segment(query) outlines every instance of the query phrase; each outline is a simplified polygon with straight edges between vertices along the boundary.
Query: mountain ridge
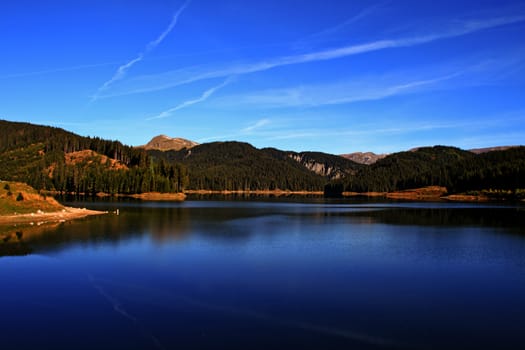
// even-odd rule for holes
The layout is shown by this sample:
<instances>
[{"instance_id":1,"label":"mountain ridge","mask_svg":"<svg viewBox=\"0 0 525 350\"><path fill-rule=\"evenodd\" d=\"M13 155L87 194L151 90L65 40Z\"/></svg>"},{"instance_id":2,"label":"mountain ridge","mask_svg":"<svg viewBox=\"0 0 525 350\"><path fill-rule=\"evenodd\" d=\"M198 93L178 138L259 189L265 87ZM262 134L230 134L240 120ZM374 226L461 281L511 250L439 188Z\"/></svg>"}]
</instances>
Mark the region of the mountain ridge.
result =
<instances>
[{"instance_id":1,"label":"mountain ridge","mask_svg":"<svg viewBox=\"0 0 525 350\"><path fill-rule=\"evenodd\" d=\"M340 156L319 152L297 152L268 148L259 149L247 143L234 141L206 143L176 150L143 149L124 145L120 142L80 136L59 128L0 120L0 179L5 180L26 182L35 188L60 192L94 195L99 192L118 194L153 192L180 192L186 190L240 191L304 191L317 192L325 190L325 194L339 194L343 192L388 192L428 186L441 186L454 193L470 191L491 190L511 191L514 196L521 196L525 188L525 146L507 146L490 148L485 152L478 153L449 146L424 147L388 155L369 165L360 164ZM174 139L164 135L163 139Z\"/></svg>"},{"instance_id":2,"label":"mountain ridge","mask_svg":"<svg viewBox=\"0 0 525 350\"><path fill-rule=\"evenodd\" d=\"M360 152L362 151L340 154L334 154L309 150L311 151L303 151L299 152L278 150L278 151L287 153L291 158L296 160L301 163L305 163L304 156L308 154L314 154L335 157L341 157L350 160L355 163L366 165L370 165L392 154L403 152L413 152L423 148L434 147L432 146L418 146L410 149L392 153L375 153L370 151ZM180 137L172 137L165 134L160 134L155 136L145 145L134 146L135 148L148 150L171 151L178 151L184 149L190 149L201 144L194 141ZM502 151L521 146L515 145L504 145L502 146L495 146L480 148L465 149L468 151L477 154L481 154L494 151ZM317 165L309 165L310 169L324 176L330 175L331 170L321 170ZM264 147L263 149L276 149L272 147ZM234 140L221 142L238 142ZM339 178L339 176L333 176L333 178Z\"/></svg>"},{"instance_id":3,"label":"mountain ridge","mask_svg":"<svg viewBox=\"0 0 525 350\"><path fill-rule=\"evenodd\" d=\"M353 153L340 154L340 156L351 160L357 163L362 164L369 165L373 164L382 159L388 156L393 153L387 153L377 154L373 152L351 152ZM489 152L498 151L502 151L507 150L512 148L521 147L516 145L509 146L498 146L479 148L467 149L467 151L477 154L481 154ZM433 146L421 146L419 147L412 148L406 151L412 152L416 151L420 149ZM405 151L393 152L396 153L404 152Z\"/></svg>"}]
</instances>

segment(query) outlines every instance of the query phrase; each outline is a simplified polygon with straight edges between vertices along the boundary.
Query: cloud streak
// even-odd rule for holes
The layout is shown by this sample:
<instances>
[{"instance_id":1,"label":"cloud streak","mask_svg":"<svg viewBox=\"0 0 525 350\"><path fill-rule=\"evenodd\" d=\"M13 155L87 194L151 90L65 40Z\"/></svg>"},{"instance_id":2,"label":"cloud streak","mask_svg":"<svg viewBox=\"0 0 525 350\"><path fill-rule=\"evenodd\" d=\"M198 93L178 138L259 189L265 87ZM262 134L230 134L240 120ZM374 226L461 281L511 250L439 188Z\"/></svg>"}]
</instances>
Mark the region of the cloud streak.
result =
<instances>
[{"instance_id":1,"label":"cloud streak","mask_svg":"<svg viewBox=\"0 0 525 350\"><path fill-rule=\"evenodd\" d=\"M265 61L225 66L221 67L211 66L190 67L183 69L129 79L113 92L100 96L105 98L109 97L158 91L198 81L235 75L241 75L265 71L279 67L291 65L332 60L381 50L417 46L448 38L457 37L488 29L525 21L525 16L509 16L486 19L456 22L447 30L434 34L416 36L394 39L379 40L361 44L345 46L337 48L290 56L285 56Z\"/></svg>"},{"instance_id":2,"label":"cloud streak","mask_svg":"<svg viewBox=\"0 0 525 350\"><path fill-rule=\"evenodd\" d=\"M289 140L339 138L366 139L372 137L381 137L425 132L439 130L455 130L459 128L470 128L473 122L457 122L455 123L447 122L438 123L428 122L417 123L412 121L404 125L400 125L389 127L379 128L375 125L360 125L358 128L348 129L343 128L338 130L320 129L319 127L310 127L299 129L296 127L297 123L292 122L277 129L261 131L257 133L258 140L275 141ZM217 135L199 139L198 142L201 143L220 140L233 139L249 134L242 129L238 132L224 135ZM484 127L494 126L494 123L488 123Z\"/></svg>"},{"instance_id":3,"label":"cloud streak","mask_svg":"<svg viewBox=\"0 0 525 350\"><path fill-rule=\"evenodd\" d=\"M182 13L188 6L190 4L191 0L187 0L174 14L170 23L166 29L160 34L158 38L152 41L148 44L146 48L146 52L149 52L156 48L166 37L173 29L177 23L179 17Z\"/></svg>"},{"instance_id":4,"label":"cloud streak","mask_svg":"<svg viewBox=\"0 0 525 350\"><path fill-rule=\"evenodd\" d=\"M44 75L54 73L82 70L87 69L91 69L100 67L114 65L116 65L120 62L106 62L104 63L87 64L81 65L73 66L57 68L35 71L26 72L9 74L9 75L0 76L0 79L20 78Z\"/></svg>"},{"instance_id":5,"label":"cloud streak","mask_svg":"<svg viewBox=\"0 0 525 350\"><path fill-rule=\"evenodd\" d=\"M179 110L196 104L205 101L210 97L218 90L226 86L232 81L232 77L230 77L220 84L209 89L203 92L201 96L198 98L185 101L174 107L164 111L157 115L146 119L147 120L162 119L171 116L174 112Z\"/></svg>"},{"instance_id":6,"label":"cloud streak","mask_svg":"<svg viewBox=\"0 0 525 350\"><path fill-rule=\"evenodd\" d=\"M305 48L313 43L317 43L323 41L328 38L332 37L338 33L344 30L354 23L356 23L373 14L385 5L384 1L383 3L378 3L365 8L355 15L349 18L343 22L331 27L327 28L323 30L312 34L304 38L299 40L294 46L301 48Z\"/></svg>"},{"instance_id":7,"label":"cloud streak","mask_svg":"<svg viewBox=\"0 0 525 350\"><path fill-rule=\"evenodd\" d=\"M261 119L255 123L241 130L241 133L251 133L256 130L270 123L270 120L268 119Z\"/></svg>"},{"instance_id":8,"label":"cloud streak","mask_svg":"<svg viewBox=\"0 0 525 350\"><path fill-rule=\"evenodd\" d=\"M148 44L143 52L140 52L136 57L124 64L118 67L117 71L114 74L108 81L104 82L100 88L97 91L92 98L92 101L97 100L102 92L108 89L111 85L125 77L129 69L138 62L142 61L147 54L155 49L166 37L173 29L177 23L179 17L189 4L190 4L191 0L187 0L174 14L171 21L166 29L154 40L149 43Z\"/></svg>"},{"instance_id":9,"label":"cloud streak","mask_svg":"<svg viewBox=\"0 0 525 350\"><path fill-rule=\"evenodd\" d=\"M439 83L453 79L466 73L462 71L428 79L415 79L408 81L399 81L399 78L394 79L387 77L368 77L348 82L329 84L310 85L280 89L273 89L226 96L216 102L219 106L244 106L270 108L297 107L314 107L330 105L346 104L365 101L379 100L400 95L415 93L438 87Z\"/></svg>"}]
</instances>

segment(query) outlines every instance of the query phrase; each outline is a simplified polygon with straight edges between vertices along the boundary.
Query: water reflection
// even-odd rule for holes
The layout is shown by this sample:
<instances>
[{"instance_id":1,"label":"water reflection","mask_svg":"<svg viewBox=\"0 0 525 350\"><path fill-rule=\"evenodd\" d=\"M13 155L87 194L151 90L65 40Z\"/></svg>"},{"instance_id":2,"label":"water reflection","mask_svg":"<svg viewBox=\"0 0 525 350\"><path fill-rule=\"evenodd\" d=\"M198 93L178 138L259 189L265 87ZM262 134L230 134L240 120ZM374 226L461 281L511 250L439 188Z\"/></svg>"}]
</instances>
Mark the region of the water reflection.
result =
<instances>
[{"instance_id":1,"label":"water reflection","mask_svg":"<svg viewBox=\"0 0 525 350\"><path fill-rule=\"evenodd\" d=\"M316 200L312 203L264 202L240 201L192 201L182 204L164 203L118 202L92 202L90 206L95 209L113 210L120 207L121 216L111 214L61 223L45 224L40 226L24 225L0 225L0 256L21 255L51 250L59 250L70 245L93 245L109 243L113 244L147 235L153 241L161 245L168 242L185 240L191 235L200 235L209 239L248 240L250 236L263 232L268 235L281 232L275 228L281 225L294 225L296 231L301 232L301 225L328 225L338 223L353 225L371 225L376 224L447 227L475 227L496 228L500 233L517 234L525 234L525 209L521 207L460 206L434 205L429 208L427 203L417 205L381 204L322 204ZM303 234L308 234L311 230L305 229ZM86 202L73 204L85 206Z\"/></svg>"},{"instance_id":2,"label":"water reflection","mask_svg":"<svg viewBox=\"0 0 525 350\"><path fill-rule=\"evenodd\" d=\"M103 201L70 204L111 211L119 207L121 215L100 216L48 226L5 227L0 233L1 255L30 255L0 259L2 348L92 349L97 348L126 349L218 349L277 349L490 348L519 348L525 340L522 330L525 306L525 249L523 209L518 207L436 204L315 202L246 201L191 201L180 203Z\"/></svg>"}]
</instances>

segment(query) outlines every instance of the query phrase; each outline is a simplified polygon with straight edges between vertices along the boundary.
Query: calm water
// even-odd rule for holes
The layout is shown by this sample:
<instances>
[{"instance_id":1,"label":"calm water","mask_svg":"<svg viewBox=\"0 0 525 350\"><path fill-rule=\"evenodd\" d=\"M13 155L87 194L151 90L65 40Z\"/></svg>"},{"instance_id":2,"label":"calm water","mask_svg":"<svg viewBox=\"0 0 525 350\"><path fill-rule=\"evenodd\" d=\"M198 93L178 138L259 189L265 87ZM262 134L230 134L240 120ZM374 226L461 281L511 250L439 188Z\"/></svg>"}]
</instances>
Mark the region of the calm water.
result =
<instances>
[{"instance_id":1,"label":"calm water","mask_svg":"<svg viewBox=\"0 0 525 350\"><path fill-rule=\"evenodd\" d=\"M365 349L520 348L525 342L525 207L418 203L369 203L260 201L188 201L184 203L97 202L75 204L103 210L120 209L120 214L95 217L46 228L20 228L20 243L0 244L0 349L7 349L328 349Z\"/></svg>"}]
</instances>

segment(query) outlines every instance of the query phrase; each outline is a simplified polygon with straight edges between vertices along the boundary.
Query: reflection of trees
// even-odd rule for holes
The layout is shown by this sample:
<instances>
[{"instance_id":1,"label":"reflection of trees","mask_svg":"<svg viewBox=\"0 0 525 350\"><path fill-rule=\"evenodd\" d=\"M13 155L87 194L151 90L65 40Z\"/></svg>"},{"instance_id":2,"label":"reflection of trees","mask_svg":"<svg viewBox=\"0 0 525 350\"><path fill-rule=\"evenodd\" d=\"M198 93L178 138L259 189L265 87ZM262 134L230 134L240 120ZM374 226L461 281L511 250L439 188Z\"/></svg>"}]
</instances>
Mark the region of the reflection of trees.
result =
<instances>
[{"instance_id":1,"label":"reflection of trees","mask_svg":"<svg viewBox=\"0 0 525 350\"><path fill-rule=\"evenodd\" d=\"M24 247L24 251L31 252L59 249L63 246L71 244L93 244L104 241L118 241L122 238L121 229L126 225L125 221L119 222L116 216L105 216L101 217L93 217L60 223L49 223L38 226L22 225L0 228L0 237L10 237L8 240L3 242L2 253L12 251L17 246Z\"/></svg>"},{"instance_id":2,"label":"reflection of trees","mask_svg":"<svg viewBox=\"0 0 525 350\"><path fill-rule=\"evenodd\" d=\"M279 206L266 203L260 206L240 201L231 206L231 203L190 207L181 206L169 207L128 206L123 208L120 215L108 215L91 217L62 223L46 224L39 226L0 226L0 256L13 255L21 255L51 250L58 250L70 245L95 245L111 243L118 244L124 241L150 234L152 239L161 244L173 241L181 241L192 235L204 236L208 239L243 240L257 233L271 234L282 231L275 229L275 225L285 224L291 217L295 222L295 227L302 232L300 226L314 223L320 225L329 225L342 219L350 224L369 225L376 224L451 227L469 226L497 228L506 233L524 234L525 218L523 209L496 208L421 208L369 207L359 205L355 207L341 206L324 206L304 207L292 205ZM253 219L271 216L276 219L257 221Z\"/></svg>"},{"instance_id":3,"label":"reflection of trees","mask_svg":"<svg viewBox=\"0 0 525 350\"><path fill-rule=\"evenodd\" d=\"M144 235L151 235L152 239L160 243L164 243L175 240L184 240L190 233L199 234L208 234L218 237L240 237L249 233L230 227L226 229L221 224L235 219L257 215L257 210L237 208L196 208L172 207L160 208L132 207L122 209L120 215L111 214L64 222L36 225L0 226L0 256L13 255L22 255L49 250L58 250L69 245L95 245L109 243L118 243Z\"/></svg>"},{"instance_id":4,"label":"reflection of trees","mask_svg":"<svg viewBox=\"0 0 525 350\"><path fill-rule=\"evenodd\" d=\"M443 226L467 226L484 227L507 228L520 232L525 233L522 228L525 227L525 213L523 209L496 208L458 208L450 209L438 208L432 209L428 208L424 209L418 208L395 208L393 209L388 209L365 212L356 212L348 215L355 217L370 217L376 222L395 225Z\"/></svg>"},{"instance_id":5,"label":"reflection of trees","mask_svg":"<svg viewBox=\"0 0 525 350\"><path fill-rule=\"evenodd\" d=\"M188 211L181 208L157 208L150 212L142 213L140 216L139 222L143 223L145 231L146 231L152 235L153 239L159 242L164 242L174 240L182 240L187 235L191 225Z\"/></svg>"},{"instance_id":6,"label":"reflection of trees","mask_svg":"<svg viewBox=\"0 0 525 350\"><path fill-rule=\"evenodd\" d=\"M31 225L27 224L23 225L0 225L0 256L21 255L25 255L30 254L33 250L28 242L42 235L47 231L55 228L60 225L57 222L44 225Z\"/></svg>"}]
</instances>

